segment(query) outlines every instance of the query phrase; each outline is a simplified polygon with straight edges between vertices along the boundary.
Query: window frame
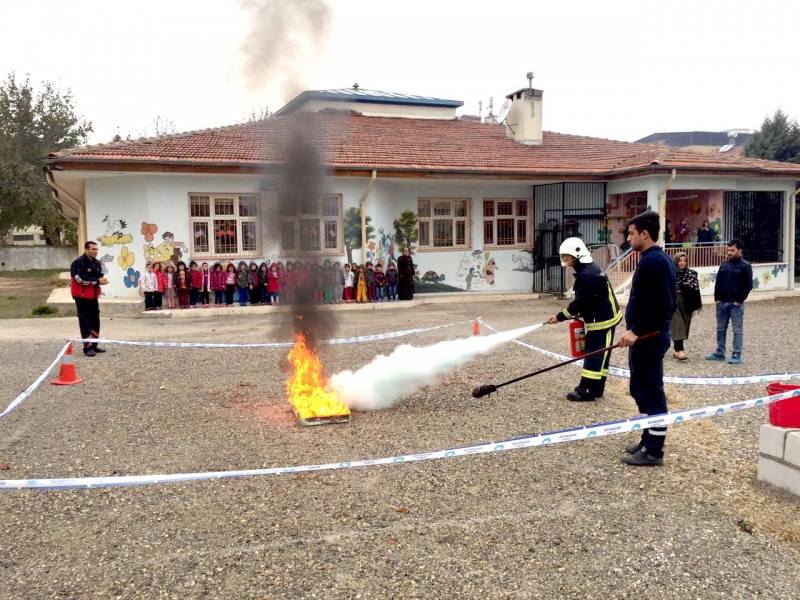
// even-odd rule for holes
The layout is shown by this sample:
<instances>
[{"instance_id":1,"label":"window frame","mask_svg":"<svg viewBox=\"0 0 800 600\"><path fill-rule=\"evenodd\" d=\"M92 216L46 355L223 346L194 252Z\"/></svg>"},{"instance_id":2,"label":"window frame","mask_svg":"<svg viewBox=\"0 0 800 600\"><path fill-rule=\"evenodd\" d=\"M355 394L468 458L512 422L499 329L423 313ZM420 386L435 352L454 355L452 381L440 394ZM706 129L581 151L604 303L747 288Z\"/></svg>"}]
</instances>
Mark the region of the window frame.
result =
<instances>
[{"instance_id":1,"label":"window frame","mask_svg":"<svg viewBox=\"0 0 800 600\"><path fill-rule=\"evenodd\" d=\"M315 213L303 212L306 202L297 203L298 213L292 216L278 216L279 222L279 256L283 258L330 256L341 256L344 252L344 217L343 194L339 193L322 193L316 200L317 208ZM301 236L301 225L312 221L317 221L320 233L319 243L320 250L300 250ZM332 222L336 222L337 238L334 247L327 247L325 233L328 226ZM284 247L284 228L291 223L292 227L286 229L293 231L294 248L288 249ZM336 215L326 214L326 208L331 206L325 202L336 199Z\"/></svg>"},{"instance_id":2,"label":"window frame","mask_svg":"<svg viewBox=\"0 0 800 600\"><path fill-rule=\"evenodd\" d=\"M472 197L417 197L417 228L418 232L417 251L422 252L439 252L472 250ZM434 246L435 225L436 221L442 222L450 220L452 227L453 244L446 246ZM449 219L442 215L435 215L435 203L450 203L449 214ZM455 243L459 223L464 223L464 244ZM456 215L456 202L464 202L466 214L462 217ZM427 225L429 239L427 244L423 243L422 225ZM421 206L427 201L429 216L421 216Z\"/></svg>"},{"instance_id":3,"label":"window frame","mask_svg":"<svg viewBox=\"0 0 800 600\"><path fill-rule=\"evenodd\" d=\"M190 254L192 259L219 260L236 258L257 257L261 256L261 222L260 197L258 193L189 192L188 197L189 219ZM236 252L221 252L214 235L214 221L236 221ZM196 249L195 234L195 224L203 224L207 225L208 251L200 251ZM251 250L244 250L243 223L252 223L254 227L255 241L255 248ZM208 214L201 216L191 216L195 198L208 198ZM217 200L227 200L233 199L233 214L216 214L217 206ZM243 204L243 199L252 199L254 213L246 216L241 216L241 208Z\"/></svg>"},{"instance_id":4,"label":"window frame","mask_svg":"<svg viewBox=\"0 0 800 600\"><path fill-rule=\"evenodd\" d=\"M481 224L484 237L483 248L494 250L508 250L529 249L533 248L533 202L531 198L521 197L487 197L482 199L481 206ZM514 244L498 244L497 219L513 219ZM498 202L512 202L514 214L510 216L498 214ZM523 242L518 241L518 224L521 220L526 223L526 238ZM491 243L486 241L486 225L489 221L493 225L493 238ZM518 202L527 202L527 212L525 216L517 216ZM493 202L493 215L489 217L485 216L485 202Z\"/></svg>"}]
</instances>

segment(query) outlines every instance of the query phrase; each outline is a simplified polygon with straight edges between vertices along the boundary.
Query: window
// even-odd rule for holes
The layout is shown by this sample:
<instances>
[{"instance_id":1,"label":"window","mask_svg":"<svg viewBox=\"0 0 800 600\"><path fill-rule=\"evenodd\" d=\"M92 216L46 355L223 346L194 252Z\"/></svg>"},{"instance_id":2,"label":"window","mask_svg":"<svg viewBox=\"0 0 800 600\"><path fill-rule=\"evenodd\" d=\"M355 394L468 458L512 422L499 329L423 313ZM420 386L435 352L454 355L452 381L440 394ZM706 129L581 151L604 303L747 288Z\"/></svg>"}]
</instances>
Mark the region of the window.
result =
<instances>
[{"instance_id":1,"label":"window","mask_svg":"<svg viewBox=\"0 0 800 600\"><path fill-rule=\"evenodd\" d=\"M329 194L318 197L311 197L303 198L295 204L298 212L295 216L289 217L284 216L281 220L281 255L310 254L335 254L340 253L343 247L342 196L337 194Z\"/></svg>"},{"instance_id":2,"label":"window","mask_svg":"<svg viewBox=\"0 0 800 600\"><path fill-rule=\"evenodd\" d=\"M532 202L528 199L483 199L483 218L484 246L497 248L532 247L531 228L531 214Z\"/></svg>"},{"instance_id":3,"label":"window","mask_svg":"<svg viewBox=\"0 0 800 600\"><path fill-rule=\"evenodd\" d=\"M192 256L197 258L217 256L254 256L258 254L258 220L259 204L258 197L253 195L219 194L191 194L189 198Z\"/></svg>"},{"instance_id":4,"label":"window","mask_svg":"<svg viewBox=\"0 0 800 600\"><path fill-rule=\"evenodd\" d=\"M724 192L725 240L739 239L744 246L743 255L746 260L755 263L783 262L783 206L784 194L780 192Z\"/></svg>"},{"instance_id":5,"label":"window","mask_svg":"<svg viewBox=\"0 0 800 600\"><path fill-rule=\"evenodd\" d=\"M420 250L468 248L470 244L469 227L471 198L418 198L418 214L419 246Z\"/></svg>"}]
</instances>

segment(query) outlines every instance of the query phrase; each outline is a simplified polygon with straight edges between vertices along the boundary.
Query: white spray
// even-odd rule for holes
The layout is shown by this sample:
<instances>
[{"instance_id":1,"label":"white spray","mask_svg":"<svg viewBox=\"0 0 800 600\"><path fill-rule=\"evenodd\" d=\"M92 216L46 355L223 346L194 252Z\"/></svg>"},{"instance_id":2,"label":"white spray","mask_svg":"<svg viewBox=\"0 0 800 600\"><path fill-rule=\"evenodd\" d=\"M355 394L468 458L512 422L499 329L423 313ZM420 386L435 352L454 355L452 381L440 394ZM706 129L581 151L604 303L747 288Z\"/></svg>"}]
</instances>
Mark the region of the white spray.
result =
<instances>
[{"instance_id":1,"label":"white spray","mask_svg":"<svg viewBox=\"0 0 800 600\"><path fill-rule=\"evenodd\" d=\"M408 345L401 345L388 356L379 356L356 372L344 371L331 377L331 387L339 392L343 403L351 409L365 411L378 410L390 407L399 399L426 385L434 384L437 376L449 372L480 354L486 353L502 344L524 335L542 326L539 324L483 337L473 337L440 342L430 346L419 348Z\"/></svg>"}]
</instances>

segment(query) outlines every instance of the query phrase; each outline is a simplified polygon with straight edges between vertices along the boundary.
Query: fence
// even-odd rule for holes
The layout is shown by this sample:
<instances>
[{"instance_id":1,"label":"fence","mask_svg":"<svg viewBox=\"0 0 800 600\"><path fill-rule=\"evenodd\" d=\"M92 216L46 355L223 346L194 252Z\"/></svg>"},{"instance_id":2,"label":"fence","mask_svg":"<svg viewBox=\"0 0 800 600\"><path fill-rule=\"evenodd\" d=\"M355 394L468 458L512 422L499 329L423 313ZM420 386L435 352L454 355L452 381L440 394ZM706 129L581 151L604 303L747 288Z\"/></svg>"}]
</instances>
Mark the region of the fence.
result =
<instances>
[{"instance_id":1,"label":"fence","mask_svg":"<svg viewBox=\"0 0 800 600\"><path fill-rule=\"evenodd\" d=\"M48 246L0 246L0 271L12 271L42 269L69 269L72 262L79 254L77 248Z\"/></svg>"}]
</instances>

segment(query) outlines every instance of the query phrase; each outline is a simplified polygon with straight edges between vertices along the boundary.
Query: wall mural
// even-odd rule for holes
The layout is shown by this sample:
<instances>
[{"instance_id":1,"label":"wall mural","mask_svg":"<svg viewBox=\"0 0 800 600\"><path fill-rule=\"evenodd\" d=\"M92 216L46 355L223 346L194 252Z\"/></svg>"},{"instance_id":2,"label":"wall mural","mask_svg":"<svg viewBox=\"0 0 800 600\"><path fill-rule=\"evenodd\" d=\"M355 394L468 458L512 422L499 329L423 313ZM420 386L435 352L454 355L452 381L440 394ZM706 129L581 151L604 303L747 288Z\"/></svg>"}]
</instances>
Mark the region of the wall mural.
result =
<instances>
[{"instance_id":1,"label":"wall mural","mask_svg":"<svg viewBox=\"0 0 800 600\"><path fill-rule=\"evenodd\" d=\"M99 259L101 263L102 267L102 272L105 276L108 272L108 268L107 263L112 262L115 258L109 254L105 254Z\"/></svg>"},{"instance_id":2,"label":"wall mural","mask_svg":"<svg viewBox=\"0 0 800 600\"><path fill-rule=\"evenodd\" d=\"M753 265L753 291L781 290L786 288L788 284L786 272L787 264L780 264L776 265ZM717 276L717 268L701 268L698 269L699 273L699 283L702 295L713 295Z\"/></svg>"},{"instance_id":3,"label":"wall mural","mask_svg":"<svg viewBox=\"0 0 800 600\"><path fill-rule=\"evenodd\" d=\"M122 219L112 220L109 215L105 215L104 219L100 222L105 224L106 228L104 235L98 236L98 240L102 246L112 246L118 244L127 244L133 241L133 235L123 232L127 227L126 221Z\"/></svg>"},{"instance_id":4,"label":"wall mural","mask_svg":"<svg viewBox=\"0 0 800 600\"><path fill-rule=\"evenodd\" d=\"M533 252L530 250L524 250L522 251L517 251L512 254L511 260L516 266L511 270L515 271L528 272L533 273Z\"/></svg>"},{"instance_id":5,"label":"wall mural","mask_svg":"<svg viewBox=\"0 0 800 600\"><path fill-rule=\"evenodd\" d=\"M167 231L162 236L163 242L155 246L151 243L157 230L157 224L148 224L143 222L142 231L145 239L148 243L143 246L144 258L147 263L160 262L165 268L170 264L177 269L177 263L183 258L183 252L188 252L188 247L184 242L174 241L174 233Z\"/></svg>"},{"instance_id":6,"label":"wall mural","mask_svg":"<svg viewBox=\"0 0 800 600\"><path fill-rule=\"evenodd\" d=\"M122 270L125 271L135 263L135 256L133 252L131 252L127 246L123 246L120 251L120 255L118 256L117 261Z\"/></svg>"},{"instance_id":7,"label":"wall mural","mask_svg":"<svg viewBox=\"0 0 800 600\"><path fill-rule=\"evenodd\" d=\"M367 259L375 264L380 264L385 267L389 261L396 262L394 239L392 233L387 233L382 226L377 231L376 239L370 240L367 249Z\"/></svg>"},{"instance_id":8,"label":"wall mural","mask_svg":"<svg viewBox=\"0 0 800 600\"><path fill-rule=\"evenodd\" d=\"M158 231L157 225L153 223L142 222L141 233L144 237L146 242L152 242L154 238L154 234Z\"/></svg>"}]
</instances>

